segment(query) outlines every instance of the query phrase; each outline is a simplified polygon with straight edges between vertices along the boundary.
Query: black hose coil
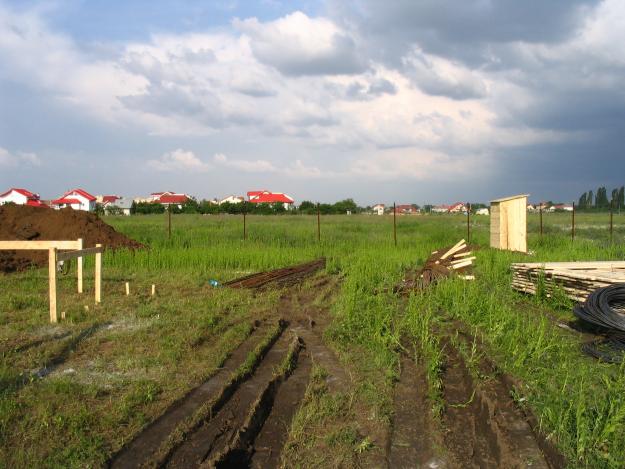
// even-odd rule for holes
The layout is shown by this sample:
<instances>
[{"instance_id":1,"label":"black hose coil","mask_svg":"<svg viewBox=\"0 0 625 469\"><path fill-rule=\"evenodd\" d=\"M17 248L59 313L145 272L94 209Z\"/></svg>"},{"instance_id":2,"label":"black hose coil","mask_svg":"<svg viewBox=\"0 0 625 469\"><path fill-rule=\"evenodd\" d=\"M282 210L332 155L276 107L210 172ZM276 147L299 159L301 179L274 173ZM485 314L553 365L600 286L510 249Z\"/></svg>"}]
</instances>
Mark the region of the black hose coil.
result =
<instances>
[{"instance_id":1,"label":"black hose coil","mask_svg":"<svg viewBox=\"0 0 625 469\"><path fill-rule=\"evenodd\" d=\"M590 323L601 328L625 332L625 314L616 310L618 309L623 310L625 303L625 284L621 283L597 289L591 293L583 304L579 304L574 307L573 311L576 316L583 321Z\"/></svg>"}]
</instances>

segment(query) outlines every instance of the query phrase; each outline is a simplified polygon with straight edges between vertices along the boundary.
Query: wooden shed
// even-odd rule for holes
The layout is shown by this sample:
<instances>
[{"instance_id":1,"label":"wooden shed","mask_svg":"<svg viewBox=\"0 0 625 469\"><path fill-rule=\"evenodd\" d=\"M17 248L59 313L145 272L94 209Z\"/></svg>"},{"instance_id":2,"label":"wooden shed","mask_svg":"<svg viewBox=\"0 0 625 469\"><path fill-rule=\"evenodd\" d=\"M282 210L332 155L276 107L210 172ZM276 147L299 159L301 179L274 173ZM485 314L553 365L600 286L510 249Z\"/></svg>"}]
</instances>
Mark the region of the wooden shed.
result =
<instances>
[{"instance_id":1,"label":"wooden shed","mask_svg":"<svg viewBox=\"0 0 625 469\"><path fill-rule=\"evenodd\" d=\"M526 219L527 203L527 198L529 194L523 194L499 199L491 201L491 209L490 246L494 248L516 251L527 252L527 223Z\"/></svg>"}]
</instances>

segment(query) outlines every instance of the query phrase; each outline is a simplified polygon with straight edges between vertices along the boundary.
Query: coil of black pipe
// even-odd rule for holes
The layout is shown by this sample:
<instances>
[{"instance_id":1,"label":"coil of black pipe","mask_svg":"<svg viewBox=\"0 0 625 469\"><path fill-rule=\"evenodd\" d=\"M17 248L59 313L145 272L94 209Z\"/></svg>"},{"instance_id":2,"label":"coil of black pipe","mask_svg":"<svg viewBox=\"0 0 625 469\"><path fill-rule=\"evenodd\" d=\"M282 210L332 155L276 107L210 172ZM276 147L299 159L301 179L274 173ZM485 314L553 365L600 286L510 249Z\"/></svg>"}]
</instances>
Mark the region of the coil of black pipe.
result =
<instances>
[{"instance_id":1,"label":"coil of black pipe","mask_svg":"<svg viewBox=\"0 0 625 469\"><path fill-rule=\"evenodd\" d=\"M591 293L583 304L576 305L573 311L576 317L582 321L591 324L603 332L604 337L587 343L582 346L583 351L591 356L609 363L620 363L625 353L625 284L621 283L597 289Z\"/></svg>"}]
</instances>

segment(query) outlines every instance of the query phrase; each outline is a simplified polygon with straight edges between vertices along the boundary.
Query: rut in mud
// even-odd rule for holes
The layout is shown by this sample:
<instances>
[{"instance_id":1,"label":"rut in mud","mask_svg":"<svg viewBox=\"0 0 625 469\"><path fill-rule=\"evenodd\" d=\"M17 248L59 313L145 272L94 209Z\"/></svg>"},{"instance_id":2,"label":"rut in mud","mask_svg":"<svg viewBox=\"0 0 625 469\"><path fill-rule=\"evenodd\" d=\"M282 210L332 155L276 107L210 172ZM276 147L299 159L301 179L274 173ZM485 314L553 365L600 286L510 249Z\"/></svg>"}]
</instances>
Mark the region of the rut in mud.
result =
<instances>
[{"instance_id":1,"label":"rut in mud","mask_svg":"<svg viewBox=\"0 0 625 469\"><path fill-rule=\"evenodd\" d=\"M418 366L415 362L415 354L412 346L406 345L400 356L400 378L394 389L394 417L390 441L387 449L388 453L388 467L393 468L436 467L438 459L435 455L440 443L436 441L435 427L427 394L428 390L426 373L422 366Z\"/></svg>"},{"instance_id":2,"label":"rut in mud","mask_svg":"<svg viewBox=\"0 0 625 469\"><path fill-rule=\"evenodd\" d=\"M341 391L347 388L347 374L331 351L321 341L322 325L328 322L322 307L312 305L320 294L327 295L329 291L321 289L328 284L328 278L321 277L312 281L303 288L285 291L281 297L276 311L282 326L255 361L253 366L240 375L241 365L249 362L250 352L256 351L264 339L259 327L232 354L215 375L172 406L160 417L150 424L112 459L110 466L118 468L143 467L242 467L271 468L280 466L282 449L287 439L292 420L303 400L309 383L313 362L328 370L328 386Z\"/></svg>"},{"instance_id":3,"label":"rut in mud","mask_svg":"<svg viewBox=\"0 0 625 469\"><path fill-rule=\"evenodd\" d=\"M441 395L444 407L440 421L432 418L432 402L427 398L428 386L424 367L410 356L405 354L400 357L401 375L395 389L394 413L392 439L388 448L388 467L456 467L491 468L508 467L556 468L565 466L562 460L544 452L542 437L534 433L526 417L516 405L510 395L511 386L495 372L491 363L478 354L473 356L469 365L461 352L460 343L472 349L467 337L459 334L453 341L449 335L442 335L441 341L445 363L441 377L442 385Z\"/></svg>"}]
</instances>

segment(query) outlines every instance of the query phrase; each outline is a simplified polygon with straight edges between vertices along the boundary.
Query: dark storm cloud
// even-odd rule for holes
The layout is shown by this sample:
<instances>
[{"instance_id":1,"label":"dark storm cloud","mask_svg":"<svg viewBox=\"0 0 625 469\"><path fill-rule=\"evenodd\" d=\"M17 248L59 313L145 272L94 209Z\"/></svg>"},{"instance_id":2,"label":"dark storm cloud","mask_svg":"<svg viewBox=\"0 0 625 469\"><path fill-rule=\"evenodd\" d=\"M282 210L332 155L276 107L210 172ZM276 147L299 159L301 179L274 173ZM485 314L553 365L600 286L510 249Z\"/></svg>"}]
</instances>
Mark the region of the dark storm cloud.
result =
<instances>
[{"instance_id":1,"label":"dark storm cloud","mask_svg":"<svg viewBox=\"0 0 625 469\"><path fill-rule=\"evenodd\" d=\"M371 38L377 45L378 52L388 60L394 62L405 53L410 44L417 43L428 52L450 56L473 62L486 60L487 52L483 47L489 44L519 41L533 43L551 43L565 40L573 35L582 22L585 13L598 4L598 0L530 0L526 1L510 0L487 1L483 0L397 0L390 2L378 0L355 0L350 3L337 1L332 3L331 9L338 18L349 18L348 23L356 25L363 38Z\"/></svg>"}]
</instances>

